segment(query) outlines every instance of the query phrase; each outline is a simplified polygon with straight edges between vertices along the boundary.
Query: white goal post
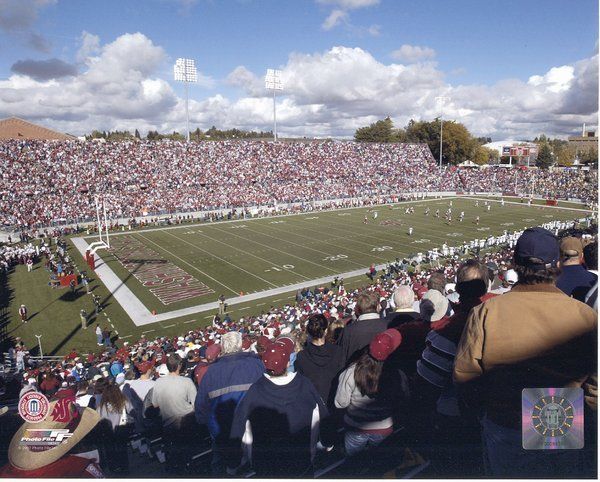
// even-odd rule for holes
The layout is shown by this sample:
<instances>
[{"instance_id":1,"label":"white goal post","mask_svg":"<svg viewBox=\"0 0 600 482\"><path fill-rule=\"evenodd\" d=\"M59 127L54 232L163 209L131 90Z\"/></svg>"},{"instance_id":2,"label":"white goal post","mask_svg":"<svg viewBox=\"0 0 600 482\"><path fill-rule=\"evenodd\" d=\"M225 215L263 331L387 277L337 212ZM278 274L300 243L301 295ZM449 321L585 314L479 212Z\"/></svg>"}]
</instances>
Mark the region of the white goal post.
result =
<instances>
[{"instance_id":1,"label":"white goal post","mask_svg":"<svg viewBox=\"0 0 600 482\"><path fill-rule=\"evenodd\" d=\"M87 248L92 256L100 248L110 249L110 241L106 201L98 195L96 195L95 200L98 230L98 241L95 241L89 244ZM103 237L103 230L104 232L104 240Z\"/></svg>"}]
</instances>

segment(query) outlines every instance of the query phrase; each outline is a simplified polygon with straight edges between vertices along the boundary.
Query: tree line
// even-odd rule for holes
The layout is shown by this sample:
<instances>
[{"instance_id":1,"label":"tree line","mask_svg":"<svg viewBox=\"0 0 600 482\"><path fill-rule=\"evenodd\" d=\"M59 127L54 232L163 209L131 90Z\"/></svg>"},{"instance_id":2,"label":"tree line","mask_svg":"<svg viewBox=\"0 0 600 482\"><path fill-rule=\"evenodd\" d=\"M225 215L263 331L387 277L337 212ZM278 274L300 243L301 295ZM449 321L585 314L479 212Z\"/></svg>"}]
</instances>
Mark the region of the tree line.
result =
<instances>
[{"instance_id":1,"label":"tree line","mask_svg":"<svg viewBox=\"0 0 600 482\"><path fill-rule=\"evenodd\" d=\"M440 121L438 117L432 121L418 121L412 120L403 128L395 128L391 119L387 117L368 126L357 129L354 137L357 142L376 142L427 143L435 159L439 161L440 149ZM442 160L443 164L450 164L455 165L467 160L470 160L479 165L486 164L490 161L497 161L499 156L497 151L482 146L487 142L491 142L491 138L479 137L473 137L463 124L446 119L443 123Z\"/></svg>"},{"instance_id":2,"label":"tree line","mask_svg":"<svg viewBox=\"0 0 600 482\"><path fill-rule=\"evenodd\" d=\"M412 120L403 128L395 128L391 119L387 118L357 129L354 136L356 142L369 142L388 143L392 142L411 143L427 143L435 159L439 161L440 147L440 118L429 121L416 121ZM498 151L494 149L489 149L483 146L493 140L489 137L474 137L462 123L446 119L443 123L442 158L443 164L456 165L468 159L479 165L500 161ZM551 139L542 134L531 141L524 141L538 144L538 152L536 163L538 167L547 168L557 163L561 165L571 165L576 158L582 163L591 163L597 166L598 158L598 153L596 149L578 149L567 141L562 139Z\"/></svg>"},{"instance_id":3,"label":"tree line","mask_svg":"<svg viewBox=\"0 0 600 482\"><path fill-rule=\"evenodd\" d=\"M274 137L271 131L266 132L260 131L248 131L237 129L220 130L213 126L205 132L198 128L190 132L190 140L195 141L221 140L232 139L268 139ZM89 139L102 139L114 141L138 139L142 139L139 130L135 129L133 133L127 130L121 131L117 130L113 131L105 131L95 130L85 138ZM176 140L180 141L185 140L185 135L176 131L166 134L160 133L156 130L149 130L143 139L152 141L165 139Z\"/></svg>"}]
</instances>

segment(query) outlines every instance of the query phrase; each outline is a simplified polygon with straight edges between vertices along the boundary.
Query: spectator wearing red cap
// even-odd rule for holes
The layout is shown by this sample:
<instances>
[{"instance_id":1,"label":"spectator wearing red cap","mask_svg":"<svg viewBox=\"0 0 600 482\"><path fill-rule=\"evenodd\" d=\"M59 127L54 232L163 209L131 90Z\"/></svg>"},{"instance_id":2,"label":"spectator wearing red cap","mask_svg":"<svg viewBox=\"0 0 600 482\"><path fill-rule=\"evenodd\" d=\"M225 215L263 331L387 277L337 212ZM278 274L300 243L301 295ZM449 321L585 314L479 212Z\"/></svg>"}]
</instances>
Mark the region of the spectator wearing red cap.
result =
<instances>
[{"instance_id":1,"label":"spectator wearing red cap","mask_svg":"<svg viewBox=\"0 0 600 482\"><path fill-rule=\"evenodd\" d=\"M283 338L268 346L263 354L263 361L267 371L250 388L236 409L231 432L232 439L237 441L241 449L228 465L228 473L234 474L234 467L238 467L246 461L251 463L258 477L312 477L312 466L320 431L320 421L327 416L327 409L314 386L309 379L298 373L287 371L294 345L290 338Z\"/></svg>"},{"instance_id":2,"label":"spectator wearing red cap","mask_svg":"<svg viewBox=\"0 0 600 482\"><path fill-rule=\"evenodd\" d=\"M408 381L402 370L386 369L384 362L401 345L402 337L396 329L389 329L374 336L367 351L354 363L341 374L335 399L335 406L346 410L344 421L347 427L344 444L347 456L353 455L365 449L370 445L378 445L393 432L394 418L397 417L401 402L408 398Z\"/></svg>"},{"instance_id":3,"label":"spectator wearing red cap","mask_svg":"<svg viewBox=\"0 0 600 482\"><path fill-rule=\"evenodd\" d=\"M379 317L380 310L379 301L379 297L377 293L365 291L359 295L356 302L355 311L357 319L345 327L337 343L341 346L345 366L359 357L375 335L384 331L387 327L387 323Z\"/></svg>"},{"instance_id":4,"label":"spectator wearing red cap","mask_svg":"<svg viewBox=\"0 0 600 482\"><path fill-rule=\"evenodd\" d=\"M252 384L258 380L264 372L264 364L256 354L242 351L242 335L238 332L230 332L223 335L221 339L221 355L206 371L199 386L194 406L196 419L199 424L206 425L211 436L213 449L212 472L214 476L224 475L225 470L224 461L226 453L231 449L230 432L235 409Z\"/></svg>"},{"instance_id":5,"label":"spectator wearing red cap","mask_svg":"<svg viewBox=\"0 0 600 482\"><path fill-rule=\"evenodd\" d=\"M194 369L193 376L194 382L198 388L204 376L210 365L216 361L221 352L221 348L220 344L213 344L205 349L205 356L200 358L201 359Z\"/></svg>"}]
</instances>

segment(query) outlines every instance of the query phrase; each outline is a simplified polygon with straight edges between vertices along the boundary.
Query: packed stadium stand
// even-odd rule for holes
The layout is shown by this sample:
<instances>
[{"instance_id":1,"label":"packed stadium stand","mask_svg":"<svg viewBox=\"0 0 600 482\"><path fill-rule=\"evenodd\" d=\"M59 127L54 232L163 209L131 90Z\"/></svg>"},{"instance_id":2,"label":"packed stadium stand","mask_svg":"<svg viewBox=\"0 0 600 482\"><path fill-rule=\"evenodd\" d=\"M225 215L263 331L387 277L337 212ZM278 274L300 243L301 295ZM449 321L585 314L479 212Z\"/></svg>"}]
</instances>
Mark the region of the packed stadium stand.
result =
<instances>
[{"instance_id":1,"label":"packed stadium stand","mask_svg":"<svg viewBox=\"0 0 600 482\"><path fill-rule=\"evenodd\" d=\"M0 143L0 224L7 226L46 226L56 221L73 222L93 219L95 215L94 193L103 195L109 205L111 218L125 218L158 213L196 212L211 209L258 206L276 203L302 202L309 203L315 200L378 196L403 193L446 191L520 192L529 194L533 188L540 195L562 198L577 198L586 201L596 199L597 181L585 179L596 174L570 170L556 171L525 170L517 173L503 168L473 169L450 168L438 169L426 144L360 144L349 142L274 143L263 141L186 143L166 140L160 141L93 142L61 141L10 140Z\"/></svg>"},{"instance_id":2,"label":"packed stadium stand","mask_svg":"<svg viewBox=\"0 0 600 482\"><path fill-rule=\"evenodd\" d=\"M418 266L399 259L360 288L346 289L340 282L299 291L293 303L244 317L215 316L210 326L188 330L175 337L151 336L122 343L95 325L98 348L93 354L75 349L60 359L35 360L20 340L5 355L5 390L15 402L8 413L0 412L0 476L17 477L87 476L136 477L419 477L593 477L597 472L596 442L597 392L597 225L555 235L542 227L524 230L512 244L467 260L449 256L440 267ZM196 211L331 199L363 198L421 192L515 192L515 177L522 192L595 203L597 192L596 172L438 168L427 146L403 144L370 145L347 142L282 143L229 141L198 143L136 141L113 143L16 139L0 143L0 222L7 226L25 228L94 218L93 194L102 194L111 206L111 216L129 218L147 213ZM580 387L581 430L569 441L584 449L557 451L550 460L545 450L524 451L520 424L523 389L556 390ZM50 411L60 419L35 428L73 430L74 446L44 459L33 449L16 450L24 427L15 407L20 397L40 392L50 400ZM3 252L9 269L28 260L16 244ZM527 436L536 438L536 426Z\"/></svg>"}]
</instances>

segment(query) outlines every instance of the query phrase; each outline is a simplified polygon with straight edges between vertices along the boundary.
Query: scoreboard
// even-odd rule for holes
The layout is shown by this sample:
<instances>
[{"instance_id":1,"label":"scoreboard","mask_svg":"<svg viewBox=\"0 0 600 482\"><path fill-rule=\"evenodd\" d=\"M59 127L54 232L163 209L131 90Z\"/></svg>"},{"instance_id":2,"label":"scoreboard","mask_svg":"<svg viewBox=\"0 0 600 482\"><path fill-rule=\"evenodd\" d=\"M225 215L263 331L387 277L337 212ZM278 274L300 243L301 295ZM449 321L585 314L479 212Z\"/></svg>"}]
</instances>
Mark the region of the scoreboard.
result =
<instances>
[{"instance_id":1,"label":"scoreboard","mask_svg":"<svg viewBox=\"0 0 600 482\"><path fill-rule=\"evenodd\" d=\"M537 147L529 146L503 146L502 151L502 156L521 157L533 156L533 155L537 154Z\"/></svg>"}]
</instances>

